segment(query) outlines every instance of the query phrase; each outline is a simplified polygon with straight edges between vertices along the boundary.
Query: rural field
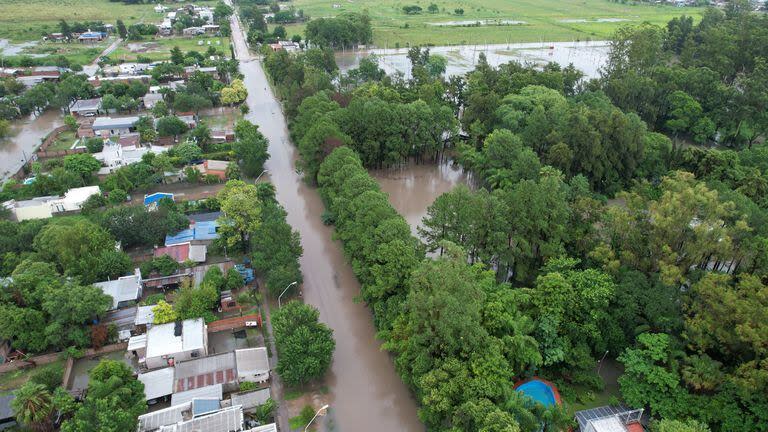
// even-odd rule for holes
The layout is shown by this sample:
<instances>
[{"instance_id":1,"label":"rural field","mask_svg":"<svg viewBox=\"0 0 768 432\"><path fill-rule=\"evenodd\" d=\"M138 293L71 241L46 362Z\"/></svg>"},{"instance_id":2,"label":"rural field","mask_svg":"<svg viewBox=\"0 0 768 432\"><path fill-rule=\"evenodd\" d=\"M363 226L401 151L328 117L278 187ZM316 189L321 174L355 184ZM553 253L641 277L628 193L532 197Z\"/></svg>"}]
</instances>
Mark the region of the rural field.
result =
<instances>
[{"instance_id":1,"label":"rural field","mask_svg":"<svg viewBox=\"0 0 768 432\"><path fill-rule=\"evenodd\" d=\"M229 38L225 37L209 37L203 36L190 38L176 37L173 38L161 37L134 42L123 42L117 50L110 54L109 58L125 61L136 61L137 57L141 56L155 61L170 60L170 50L177 45L184 53L191 51L205 52L211 46L229 56Z\"/></svg>"},{"instance_id":2,"label":"rural field","mask_svg":"<svg viewBox=\"0 0 768 432\"><path fill-rule=\"evenodd\" d=\"M122 2L114 2L107 0L0 0L0 39L8 39L14 42L33 40L39 40L43 33L58 31L58 22L62 19L69 21L95 21L100 20L113 25L117 19L122 19L127 25L139 22L155 23L161 21L161 15L154 12L155 3L134 4L128 5ZM195 1L195 4L216 4L213 0Z\"/></svg>"},{"instance_id":3,"label":"rural field","mask_svg":"<svg viewBox=\"0 0 768 432\"><path fill-rule=\"evenodd\" d=\"M603 40L609 37L616 28L625 24L638 24L645 21L664 26L671 18L684 14L692 15L698 20L703 8L679 8L671 6L637 5L614 3L607 0L465 0L461 1L441 0L401 1L363 0L295 0L290 4L314 18L335 16L343 12L368 12L372 19L375 45L381 48L393 48L398 46L431 44L438 45L587 40ZM403 11L403 6L418 5L424 10L418 15L406 15ZM287 26L288 35L303 34L303 25ZM439 9L437 13L430 13L426 10L431 3L435 3ZM463 15L456 14L455 9L463 9Z\"/></svg>"}]
</instances>

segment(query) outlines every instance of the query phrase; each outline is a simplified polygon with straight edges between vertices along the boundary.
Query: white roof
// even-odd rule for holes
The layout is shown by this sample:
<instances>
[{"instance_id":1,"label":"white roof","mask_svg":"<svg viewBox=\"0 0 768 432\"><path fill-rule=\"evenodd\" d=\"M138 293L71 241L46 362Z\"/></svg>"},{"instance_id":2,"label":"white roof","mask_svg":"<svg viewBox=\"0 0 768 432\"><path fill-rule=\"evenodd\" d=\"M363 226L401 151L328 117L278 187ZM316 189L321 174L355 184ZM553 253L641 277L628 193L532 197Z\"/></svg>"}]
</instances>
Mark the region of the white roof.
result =
<instances>
[{"instance_id":1,"label":"white roof","mask_svg":"<svg viewBox=\"0 0 768 432\"><path fill-rule=\"evenodd\" d=\"M222 432L241 431L243 428L243 413L242 406L235 406L222 409L210 414L198 417L169 426L164 426L160 428L160 432Z\"/></svg>"},{"instance_id":2,"label":"white roof","mask_svg":"<svg viewBox=\"0 0 768 432\"><path fill-rule=\"evenodd\" d=\"M171 367L164 368L144 373L138 375L138 380L144 384L145 399L150 400L169 395L173 393L174 375L174 369Z\"/></svg>"},{"instance_id":3,"label":"white roof","mask_svg":"<svg viewBox=\"0 0 768 432\"><path fill-rule=\"evenodd\" d=\"M253 375L258 375L268 373L270 369L266 349L264 346L259 348L239 349L235 351L236 361L238 376L243 377Z\"/></svg>"},{"instance_id":4,"label":"white roof","mask_svg":"<svg viewBox=\"0 0 768 432\"><path fill-rule=\"evenodd\" d=\"M627 429L623 422L616 417L607 417L609 418L598 419L589 421L589 424L594 432L627 432Z\"/></svg>"},{"instance_id":5,"label":"white roof","mask_svg":"<svg viewBox=\"0 0 768 432\"><path fill-rule=\"evenodd\" d=\"M147 336L145 333L140 335L130 337L128 344L127 351L132 351L140 349L146 348L147 342Z\"/></svg>"},{"instance_id":6,"label":"white roof","mask_svg":"<svg viewBox=\"0 0 768 432\"><path fill-rule=\"evenodd\" d=\"M172 395L171 404L172 406L189 403L194 399L213 399L222 400L223 396L223 388L221 383L213 385L175 393Z\"/></svg>"},{"instance_id":7,"label":"white roof","mask_svg":"<svg viewBox=\"0 0 768 432\"><path fill-rule=\"evenodd\" d=\"M135 274L130 276L125 276L115 280L95 283L93 285L102 289L104 293L112 297L113 301L112 309L117 309L121 302L134 301L138 299L140 295L141 286L140 281L140 275Z\"/></svg>"},{"instance_id":8,"label":"white roof","mask_svg":"<svg viewBox=\"0 0 768 432\"><path fill-rule=\"evenodd\" d=\"M204 338L206 330L204 320L201 318L190 320L186 320L181 323L181 335L175 335L176 323L171 323L152 326L147 333L147 346L146 357L149 358L159 357L204 348Z\"/></svg>"},{"instance_id":9,"label":"white roof","mask_svg":"<svg viewBox=\"0 0 768 432\"><path fill-rule=\"evenodd\" d=\"M64 201L70 203L79 205L86 201L91 195L101 194L100 186L88 186L86 187L74 188L67 191L62 199Z\"/></svg>"},{"instance_id":10,"label":"white roof","mask_svg":"<svg viewBox=\"0 0 768 432\"><path fill-rule=\"evenodd\" d=\"M270 424L256 427L243 432L277 432L277 427L275 423Z\"/></svg>"},{"instance_id":11,"label":"white roof","mask_svg":"<svg viewBox=\"0 0 768 432\"><path fill-rule=\"evenodd\" d=\"M154 319L154 315L152 310L156 305L150 305L146 306L138 306L134 324L137 325L141 325L152 324Z\"/></svg>"},{"instance_id":12,"label":"white roof","mask_svg":"<svg viewBox=\"0 0 768 432\"><path fill-rule=\"evenodd\" d=\"M183 413L186 411L191 411L191 403L174 406L167 408L142 415L138 417L138 431L143 432L154 431L165 425L171 425L184 421Z\"/></svg>"},{"instance_id":13,"label":"white roof","mask_svg":"<svg viewBox=\"0 0 768 432\"><path fill-rule=\"evenodd\" d=\"M207 245L190 245L189 252L189 259L195 262L201 263L206 261L207 249Z\"/></svg>"}]
</instances>

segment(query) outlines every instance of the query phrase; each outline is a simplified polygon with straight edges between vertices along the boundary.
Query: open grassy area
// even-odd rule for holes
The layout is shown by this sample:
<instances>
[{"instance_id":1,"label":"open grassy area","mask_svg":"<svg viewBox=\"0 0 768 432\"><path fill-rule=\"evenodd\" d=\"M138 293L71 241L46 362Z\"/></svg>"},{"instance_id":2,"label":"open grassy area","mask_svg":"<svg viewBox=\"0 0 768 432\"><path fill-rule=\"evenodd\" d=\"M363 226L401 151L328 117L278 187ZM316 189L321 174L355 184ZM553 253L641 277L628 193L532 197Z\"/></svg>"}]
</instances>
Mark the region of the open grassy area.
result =
<instances>
[{"instance_id":1,"label":"open grassy area","mask_svg":"<svg viewBox=\"0 0 768 432\"><path fill-rule=\"evenodd\" d=\"M61 368L64 364L64 360L56 360L56 361L47 365L41 366L34 368L20 369L0 374L0 393L8 392L16 389L20 387L30 379L34 375L40 373L45 370L55 368Z\"/></svg>"},{"instance_id":2,"label":"open grassy area","mask_svg":"<svg viewBox=\"0 0 768 432\"><path fill-rule=\"evenodd\" d=\"M66 131L61 133L53 143L48 147L47 151L58 151L67 150L71 148L74 143L76 139L74 131Z\"/></svg>"},{"instance_id":3,"label":"open grassy area","mask_svg":"<svg viewBox=\"0 0 768 432\"><path fill-rule=\"evenodd\" d=\"M134 4L130 5L120 2L114 2L107 0L1 0L0 5L0 37L14 41L39 40L43 33L48 33L58 31L58 22L62 19L70 22L75 21L89 21L100 20L114 25L117 19L121 19L128 25L138 22L154 23L162 21L162 15L154 12L155 3ZM217 2L212 0L195 1L195 4L213 5Z\"/></svg>"},{"instance_id":4,"label":"open grassy area","mask_svg":"<svg viewBox=\"0 0 768 432\"><path fill-rule=\"evenodd\" d=\"M124 41L121 46L109 55L109 58L126 61L135 61L138 56L147 57L153 61L170 60L170 51L174 46L178 46L183 52L193 51L204 52L211 46L229 56L231 51L229 47L230 41L228 37L217 37L199 36L197 37L176 37L170 38L166 37L148 38L142 41Z\"/></svg>"},{"instance_id":5,"label":"open grassy area","mask_svg":"<svg viewBox=\"0 0 768 432\"><path fill-rule=\"evenodd\" d=\"M692 15L698 20L703 8L680 8L669 6L638 5L614 3L607 0L404 0L392 1L370 0L293 0L291 4L314 18L334 16L343 12L368 12L372 19L375 45L381 48L421 44L443 45L584 40L603 40L609 37L618 26L646 21L664 26L671 18L685 14ZM407 5L418 5L424 10L419 15L406 15L401 9ZM287 26L288 35L303 34L303 25ZM439 7L439 13L431 14L426 10L432 2ZM504 21L514 21L523 23L504 25L497 24ZM463 15L458 15L453 11L459 8L464 10ZM483 25L473 26L476 21L487 21ZM437 23L450 24L443 26L432 25ZM335 2L340 8L332 8Z\"/></svg>"}]
</instances>

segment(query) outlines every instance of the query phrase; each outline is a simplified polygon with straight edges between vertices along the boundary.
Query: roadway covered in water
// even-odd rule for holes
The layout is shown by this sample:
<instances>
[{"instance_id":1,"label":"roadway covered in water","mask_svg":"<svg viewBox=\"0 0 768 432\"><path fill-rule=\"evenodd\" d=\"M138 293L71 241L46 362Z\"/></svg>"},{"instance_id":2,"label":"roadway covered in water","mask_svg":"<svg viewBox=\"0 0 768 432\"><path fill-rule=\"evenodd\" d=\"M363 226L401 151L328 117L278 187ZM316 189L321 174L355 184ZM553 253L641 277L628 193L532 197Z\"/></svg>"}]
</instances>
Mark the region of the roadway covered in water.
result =
<instances>
[{"instance_id":1,"label":"roadway covered in water","mask_svg":"<svg viewBox=\"0 0 768 432\"><path fill-rule=\"evenodd\" d=\"M251 112L245 117L258 125L262 133L268 138L270 158L266 165L269 178L276 188L277 198L287 211L289 224L300 233L304 252L301 263L304 280L303 293L305 301L319 309L321 320L333 329L336 345L332 366L326 377L329 401L335 430L343 432L367 431L371 432L420 431L425 430L416 413L416 404L407 388L396 373L390 356L380 349L369 310L362 304L354 302L360 288L342 252L341 245L332 239L332 229L322 224L320 217L324 209L318 192L305 184L295 169L297 153L290 142L285 120L280 104L271 91L260 62L251 58L239 22L235 20L232 26L232 37L249 94L247 102Z\"/></svg>"}]
</instances>

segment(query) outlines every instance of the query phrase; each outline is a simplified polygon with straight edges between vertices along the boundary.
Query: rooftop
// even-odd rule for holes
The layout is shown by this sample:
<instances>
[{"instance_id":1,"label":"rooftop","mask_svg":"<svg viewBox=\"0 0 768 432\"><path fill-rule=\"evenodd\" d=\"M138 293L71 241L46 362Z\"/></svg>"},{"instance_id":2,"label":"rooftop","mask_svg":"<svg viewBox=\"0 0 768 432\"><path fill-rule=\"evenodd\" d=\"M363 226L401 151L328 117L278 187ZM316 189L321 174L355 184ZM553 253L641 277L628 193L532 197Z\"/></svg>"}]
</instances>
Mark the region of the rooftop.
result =
<instances>
[{"instance_id":1,"label":"rooftop","mask_svg":"<svg viewBox=\"0 0 768 432\"><path fill-rule=\"evenodd\" d=\"M266 348L264 347L257 348L239 349L235 351L237 370L240 377L252 375L260 375L269 372L270 368Z\"/></svg>"},{"instance_id":2,"label":"rooftop","mask_svg":"<svg viewBox=\"0 0 768 432\"><path fill-rule=\"evenodd\" d=\"M234 352L227 352L219 354L186 361L180 362L175 365L175 391L180 392L213 385L237 381L236 362Z\"/></svg>"},{"instance_id":3,"label":"rooftop","mask_svg":"<svg viewBox=\"0 0 768 432\"><path fill-rule=\"evenodd\" d=\"M138 432L144 432L155 431L166 425L172 425L184 421L184 411L191 411L191 403L186 405L178 405L145 414L138 417Z\"/></svg>"},{"instance_id":4,"label":"rooftop","mask_svg":"<svg viewBox=\"0 0 768 432\"><path fill-rule=\"evenodd\" d=\"M82 111L97 110L100 108L102 99L100 98L96 98L92 99L84 99L75 101L70 108L70 111Z\"/></svg>"},{"instance_id":5,"label":"rooftop","mask_svg":"<svg viewBox=\"0 0 768 432\"><path fill-rule=\"evenodd\" d=\"M171 406L189 403L196 399L214 399L219 402L223 397L223 387L221 383L212 385L201 387L185 391L174 393L171 400Z\"/></svg>"},{"instance_id":6,"label":"rooftop","mask_svg":"<svg viewBox=\"0 0 768 432\"><path fill-rule=\"evenodd\" d=\"M160 432L198 432L202 431L209 432L227 432L243 430L243 411L241 406L235 406L222 409L212 413L192 418L191 420L183 421L173 425L160 427Z\"/></svg>"},{"instance_id":7,"label":"rooftop","mask_svg":"<svg viewBox=\"0 0 768 432\"><path fill-rule=\"evenodd\" d=\"M177 322L151 326L147 333L146 357L151 358L199 349L204 349L206 328L203 318L186 320L181 323L181 331L177 332Z\"/></svg>"},{"instance_id":8,"label":"rooftop","mask_svg":"<svg viewBox=\"0 0 768 432\"><path fill-rule=\"evenodd\" d=\"M605 406L576 412L575 416L581 432L643 432L644 430L640 422L643 413L643 409L635 410L619 405L617 406Z\"/></svg>"},{"instance_id":9,"label":"rooftop","mask_svg":"<svg viewBox=\"0 0 768 432\"><path fill-rule=\"evenodd\" d=\"M113 305L112 309L117 309L120 303L137 300L140 296L141 290L141 278L138 270L132 275L119 278L115 280L94 283L93 285L102 289L104 293L112 297L113 301Z\"/></svg>"},{"instance_id":10,"label":"rooftop","mask_svg":"<svg viewBox=\"0 0 768 432\"><path fill-rule=\"evenodd\" d=\"M174 370L171 366L165 368L159 369L140 374L138 376L138 380L144 384L145 399L150 400L173 394Z\"/></svg>"},{"instance_id":11,"label":"rooftop","mask_svg":"<svg viewBox=\"0 0 768 432\"><path fill-rule=\"evenodd\" d=\"M156 305L149 305L147 306L138 306L136 312L134 323L134 325L141 325L152 324L154 318L154 314L152 310Z\"/></svg>"},{"instance_id":12,"label":"rooftop","mask_svg":"<svg viewBox=\"0 0 768 432\"><path fill-rule=\"evenodd\" d=\"M128 128L132 127L139 121L139 117L132 116L134 117L113 118L109 117L99 117L94 120L92 127L94 131L100 130Z\"/></svg>"},{"instance_id":13,"label":"rooftop","mask_svg":"<svg viewBox=\"0 0 768 432\"><path fill-rule=\"evenodd\" d=\"M174 194L161 192L158 192L150 194L145 194L143 203L146 206L159 201L164 198L168 198L174 201Z\"/></svg>"},{"instance_id":14,"label":"rooftop","mask_svg":"<svg viewBox=\"0 0 768 432\"><path fill-rule=\"evenodd\" d=\"M209 240L213 240L219 237L217 232L218 222L214 221L203 221L199 222L193 223L189 229L183 230L173 235L167 235L165 241L166 246L189 242L195 240L200 241Z\"/></svg>"}]
</instances>

